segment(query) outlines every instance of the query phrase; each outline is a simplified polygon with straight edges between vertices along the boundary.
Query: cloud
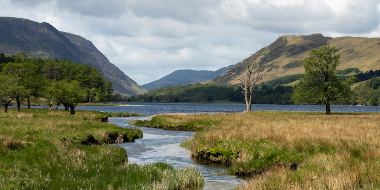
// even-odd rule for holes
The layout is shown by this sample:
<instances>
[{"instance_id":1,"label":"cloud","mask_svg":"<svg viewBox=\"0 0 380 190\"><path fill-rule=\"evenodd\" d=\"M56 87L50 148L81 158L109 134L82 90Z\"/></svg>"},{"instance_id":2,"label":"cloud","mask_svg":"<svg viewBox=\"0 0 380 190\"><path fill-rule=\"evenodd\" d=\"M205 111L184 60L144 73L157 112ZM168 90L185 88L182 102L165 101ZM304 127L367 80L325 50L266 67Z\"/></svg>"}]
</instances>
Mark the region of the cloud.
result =
<instances>
[{"instance_id":1,"label":"cloud","mask_svg":"<svg viewBox=\"0 0 380 190\"><path fill-rule=\"evenodd\" d=\"M0 16L10 16L24 18L40 22L48 22L60 30L82 36L91 41L113 63L139 84L145 84L158 79L178 69L216 69L240 62L263 47L268 45L274 41L281 35L289 34L294 35L318 33L333 37L342 36L356 36L379 37L380 3L376 0L285 0L149 0L53 0L0 0Z\"/></svg>"},{"instance_id":2,"label":"cloud","mask_svg":"<svg viewBox=\"0 0 380 190\"><path fill-rule=\"evenodd\" d=\"M124 0L106 0L108 1L100 0L58 0L57 2L57 6L56 8L65 10L72 13L78 14L82 16L86 16L100 18L116 18L121 16L125 12L126 8L127 8Z\"/></svg>"}]
</instances>

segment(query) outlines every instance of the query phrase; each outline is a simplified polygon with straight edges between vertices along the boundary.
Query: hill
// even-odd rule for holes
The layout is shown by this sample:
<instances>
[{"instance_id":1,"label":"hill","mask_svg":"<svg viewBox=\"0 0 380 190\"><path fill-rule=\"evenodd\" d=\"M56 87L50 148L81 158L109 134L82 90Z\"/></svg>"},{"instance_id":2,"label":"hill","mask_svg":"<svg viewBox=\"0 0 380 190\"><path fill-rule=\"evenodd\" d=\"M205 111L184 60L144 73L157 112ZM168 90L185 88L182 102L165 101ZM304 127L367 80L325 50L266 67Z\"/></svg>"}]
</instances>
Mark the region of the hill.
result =
<instances>
[{"instance_id":1,"label":"hill","mask_svg":"<svg viewBox=\"0 0 380 190\"><path fill-rule=\"evenodd\" d=\"M320 47L324 45L328 45L337 47L341 56L341 63L338 67L339 70L343 70L349 68L358 68L362 71L376 70L380 68L380 42L380 38L348 37L340 37L336 38L326 37L320 34L305 35L307 36L301 35L297 36L293 35L287 35L281 36L274 42L268 46L264 47L254 54L253 56L264 56L261 62L263 73L266 77L259 82L269 81L274 79L291 75L300 74L304 74L304 69L301 64L303 59L308 56L308 51ZM207 82L211 84L237 84L238 80L229 73L225 73L212 80ZM231 71L238 73L239 76L246 70L244 62L252 62L252 56L231 67Z\"/></svg>"},{"instance_id":2,"label":"hill","mask_svg":"<svg viewBox=\"0 0 380 190\"><path fill-rule=\"evenodd\" d=\"M143 88L148 90L152 90L168 86L183 85L188 84L192 84L194 83L207 81L215 78L221 75L227 71L229 67L224 67L216 71L211 71L203 70L199 71L195 70L178 70L160 79L144 85L142 85Z\"/></svg>"},{"instance_id":3,"label":"hill","mask_svg":"<svg viewBox=\"0 0 380 190\"><path fill-rule=\"evenodd\" d=\"M67 59L69 59L74 62L85 63L98 69L106 78L108 80L112 81L114 85L115 93L118 93L131 96L141 94L146 91L136 84L137 83L124 74L121 70L114 65L93 45L91 41L79 36L65 32L61 32L48 23L40 23L32 21L26 19L6 17L0 17L0 52L2 52L8 56L15 55L20 52L24 52L32 57Z\"/></svg>"}]
</instances>

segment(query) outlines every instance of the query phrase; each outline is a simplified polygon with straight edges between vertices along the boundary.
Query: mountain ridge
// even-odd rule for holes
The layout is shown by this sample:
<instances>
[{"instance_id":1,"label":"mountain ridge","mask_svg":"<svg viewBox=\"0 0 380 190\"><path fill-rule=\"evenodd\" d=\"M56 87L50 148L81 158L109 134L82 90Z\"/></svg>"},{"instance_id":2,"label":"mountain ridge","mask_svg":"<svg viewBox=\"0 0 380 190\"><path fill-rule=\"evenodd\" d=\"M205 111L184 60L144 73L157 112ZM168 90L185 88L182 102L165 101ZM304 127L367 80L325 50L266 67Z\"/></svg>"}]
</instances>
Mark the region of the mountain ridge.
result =
<instances>
[{"instance_id":1,"label":"mountain ridge","mask_svg":"<svg viewBox=\"0 0 380 190\"><path fill-rule=\"evenodd\" d=\"M142 94L146 91L142 88L134 81L127 76L118 68L109 61L89 40L77 35L59 31L54 27L48 23L44 22L40 23L26 19L10 17L0 17L0 52L2 52L8 56L15 55L20 52L24 52L32 57L40 57L46 59L48 58L69 59L74 62L85 63L98 69L106 78L114 83L114 92L130 96Z\"/></svg>"},{"instance_id":2,"label":"mountain ridge","mask_svg":"<svg viewBox=\"0 0 380 190\"><path fill-rule=\"evenodd\" d=\"M193 70L189 69L177 70L157 80L141 86L143 87L143 88L149 91L152 90L168 86L183 85L195 83L200 82L204 82L213 79L227 71L230 66L228 66L219 69L215 71L203 70Z\"/></svg>"},{"instance_id":3,"label":"mountain ridge","mask_svg":"<svg viewBox=\"0 0 380 190\"><path fill-rule=\"evenodd\" d=\"M238 77L242 75L246 69L245 64L247 62L252 63L254 56L262 57L260 64L261 66L262 74L266 76L260 82L264 82L286 76L297 74L304 74L304 70L301 64L302 60L308 56L308 51L326 45L334 46L339 49L339 53L341 56L341 63L338 67L338 69L342 70L355 67L360 69L362 71L375 70L380 69L380 47L380 38L348 37L340 37L334 38L330 37L326 37L321 34L313 34L309 35L282 35L269 45L262 48L253 55L234 65L230 70L233 73L237 73L237 77L229 72L223 74L212 80L205 82L211 84L235 84L239 83Z\"/></svg>"}]
</instances>

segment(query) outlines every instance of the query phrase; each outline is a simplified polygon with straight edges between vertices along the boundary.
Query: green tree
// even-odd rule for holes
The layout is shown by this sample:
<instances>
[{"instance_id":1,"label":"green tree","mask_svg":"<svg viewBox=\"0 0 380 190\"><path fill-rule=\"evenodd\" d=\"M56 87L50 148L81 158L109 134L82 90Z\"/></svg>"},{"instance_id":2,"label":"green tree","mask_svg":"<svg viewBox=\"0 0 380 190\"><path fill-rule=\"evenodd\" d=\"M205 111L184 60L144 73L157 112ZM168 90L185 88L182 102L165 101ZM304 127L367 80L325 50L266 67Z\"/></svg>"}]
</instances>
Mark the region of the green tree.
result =
<instances>
[{"instance_id":1,"label":"green tree","mask_svg":"<svg viewBox=\"0 0 380 190\"><path fill-rule=\"evenodd\" d=\"M207 100L210 104L213 100L214 102L214 97L212 95L208 95L206 99L206 102Z\"/></svg>"},{"instance_id":2,"label":"green tree","mask_svg":"<svg viewBox=\"0 0 380 190\"><path fill-rule=\"evenodd\" d=\"M42 69L46 79L49 79L50 81L55 80L59 80L60 78L60 69L57 62L53 61L49 61L45 63Z\"/></svg>"},{"instance_id":3,"label":"green tree","mask_svg":"<svg viewBox=\"0 0 380 190\"><path fill-rule=\"evenodd\" d=\"M58 100L56 98L57 93L57 89L58 85L56 80L52 81L48 81L48 79L45 83L45 85L43 91L43 95L45 99L46 103L48 107L48 110L51 110L52 108L53 103L56 102L58 106Z\"/></svg>"},{"instance_id":4,"label":"green tree","mask_svg":"<svg viewBox=\"0 0 380 190\"><path fill-rule=\"evenodd\" d=\"M49 98L54 99L59 102L63 104L67 110L70 108L70 114L75 114L75 108L77 104L83 100L83 96L81 88L78 82L74 80L74 81L69 82L65 80L60 80L62 81L53 81L48 89L49 93L51 93Z\"/></svg>"},{"instance_id":5,"label":"green tree","mask_svg":"<svg viewBox=\"0 0 380 190\"><path fill-rule=\"evenodd\" d=\"M13 88L12 95L12 99L16 101L17 112L18 111L20 110L21 102L23 100L26 98L30 97L31 94L36 90L33 88L37 86L31 83L33 81L32 77L35 73L36 68L37 68L34 64L28 63L27 64L28 58L28 57L25 53L21 52L14 58L15 62L14 63L10 63L6 64L3 68L2 74L14 79L13 82L12 86L16 86L19 88Z\"/></svg>"},{"instance_id":6,"label":"green tree","mask_svg":"<svg viewBox=\"0 0 380 190\"><path fill-rule=\"evenodd\" d=\"M97 92L98 92L96 88L91 88L90 91L89 103L94 102L96 98Z\"/></svg>"},{"instance_id":7,"label":"green tree","mask_svg":"<svg viewBox=\"0 0 380 190\"><path fill-rule=\"evenodd\" d=\"M380 84L380 79L378 78L374 78L376 79L372 79L369 84L370 87L376 90L377 89L379 88Z\"/></svg>"},{"instance_id":8,"label":"green tree","mask_svg":"<svg viewBox=\"0 0 380 190\"><path fill-rule=\"evenodd\" d=\"M7 113L7 112L12 100L12 91L16 90L13 88L19 88L16 86L14 86L15 80L14 78L11 78L4 75L0 75L0 102L4 107L4 112Z\"/></svg>"},{"instance_id":9,"label":"green tree","mask_svg":"<svg viewBox=\"0 0 380 190\"><path fill-rule=\"evenodd\" d=\"M320 105L325 105L326 109L326 114L330 114L331 112L330 106L334 103L338 102L344 99L348 99L352 93L350 88L355 78L350 78L343 82L338 76L336 67L340 64L340 55L335 53L339 52L335 47L323 46L323 47L309 51L309 57L305 58L302 63L304 67L305 71L305 75L302 76L300 83L296 88L294 92L293 99L295 104L310 103L317 103Z\"/></svg>"},{"instance_id":10,"label":"green tree","mask_svg":"<svg viewBox=\"0 0 380 190\"><path fill-rule=\"evenodd\" d=\"M107 81L104 83L105 93L104 91L105 100L109 102L110 101L113 99L113 83L111 81Z\"/></svg>"},{"instance_id":11,"label":"green tree","mask_svg":"<svg viewBox=\"0 0 380 190\"><path fill-rule=\"evenodd\" d=\"M97 93L96 94L96 98L98 102L104 102L105 98L104 93L102 87L99 87L99 89Z\"/></svg>"},{"instance_id":12,"label":"green tree","mask_svg":"<svg viewBox=\"0 0 380 190\"><path fill-rule=\"evenodd\" d=\"M374 90L369 93L368 98L369 98L367 103L366 105L372 106L376 106L380 104L378 104L378 100L380 97L380 89L376 89L378 90Z\"/></svg>"}]
</instances>

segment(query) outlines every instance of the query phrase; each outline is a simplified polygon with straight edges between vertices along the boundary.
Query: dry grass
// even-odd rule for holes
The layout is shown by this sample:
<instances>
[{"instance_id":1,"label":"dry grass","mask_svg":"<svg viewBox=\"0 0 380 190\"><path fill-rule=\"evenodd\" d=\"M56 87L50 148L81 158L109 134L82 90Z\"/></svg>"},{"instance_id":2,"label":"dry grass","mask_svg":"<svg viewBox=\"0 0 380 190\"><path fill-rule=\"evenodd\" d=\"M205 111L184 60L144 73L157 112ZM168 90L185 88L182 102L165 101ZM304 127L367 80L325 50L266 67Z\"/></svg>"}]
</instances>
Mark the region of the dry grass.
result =
<instances>
[{"instance_id":1,"label":"dry grass","mask_svg":"<svg viewBox=\"0 0 380 190\"><path fill-rule=\"evenodd\" d=\"M246 186L240 188L245 189L380 189L380 183L380 135L380 114L325 115L317 113L277 112L251 112L249 113L239 114L199 116L160 116L161 119L167 119L176 123L201 120L200 119L212 121L218 125L208 126L204 130L199 131L191 141L183 144L191 149L194 156L198 156L202 153L210 153L209 162L218 159L232 159L231 172L237 174L250 174L254 176ZM235 158L224 154L227 149L237 153Z\"/></svg>"},{"instance_id":2,"label":"dry grass","mask_svg":"<svg viewBox=\"0 0 380 190\"><path fill-rule=\"evenodd\" d=\"M21 149L25 147L27 143L24 141L17 139L15 139L11 137L3 135L0 135L0 150L5 151L10 150L14 150Z\"/></svg>"}]
</instances>

